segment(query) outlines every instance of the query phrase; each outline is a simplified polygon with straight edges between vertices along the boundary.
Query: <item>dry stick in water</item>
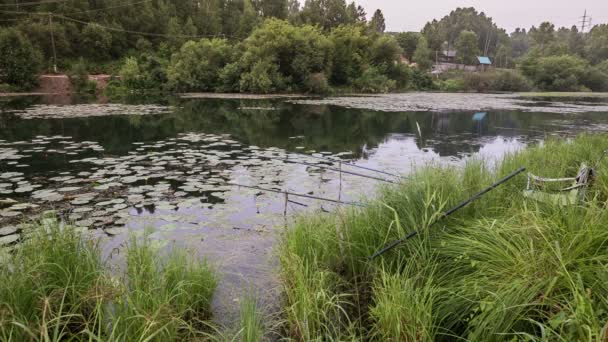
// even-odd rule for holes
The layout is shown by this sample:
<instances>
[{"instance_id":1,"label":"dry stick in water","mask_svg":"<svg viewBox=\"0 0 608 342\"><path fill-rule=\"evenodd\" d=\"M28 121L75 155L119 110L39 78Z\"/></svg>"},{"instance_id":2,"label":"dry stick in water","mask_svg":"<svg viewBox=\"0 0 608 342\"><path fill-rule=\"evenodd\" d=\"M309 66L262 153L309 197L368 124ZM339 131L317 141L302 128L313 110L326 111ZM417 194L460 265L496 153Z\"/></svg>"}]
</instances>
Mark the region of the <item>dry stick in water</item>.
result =
<instances>
[{"instance_id":1,"label":"dry stick in water","mask_svg":"<svg viewBox=\"0 0 608 342\"><path fill-rule=\"evenodd\" d=\"M371 168L347 162L347 163L344 164L352 167L361 169L375 172L387 175L398 178L407 178L402 176L384 171ZM307 157L326 161L334 163L340 161L338 162L342 162L342 160L337 160L329 158L320 157L307 154L291 152L290 154ZM287 158L288 160L289 155L288 153Z\"/></svg>"},{"instance_id":2,"label":"dry stick in water","mask_svg":"<svg viewBox=\"0 0 608 342\"><path fill-rule=\"evenodd\" d=\"M480 197L494 189L500 185L510 180L526 170L526 167L522 167L488 187L475 194L471 197L445 212L427 226L429 228L441 220L446 218L455 212L459 210ZM369 258L370 261L382 255L400 244L418 235L421 231L414 231L401 239L397 240L393 242L374 254Z\"/></svg>"},{"instance_id":3,"label":"dry stick in water","mask_svg":"<svg viewBox=\"0 0 608 342\"><path fill-rule=\"evenodd\" d=\"M296 161L289 159L275 157L271 157L263 156L262 159L277 160L282 161L288 163L292 163L304 165L333 171L340 172L340 170L336 168L329 166L310 163L300 161ZM376 180L389 183L395 184L396 182L388 179L371 176L358 173L350 171L342 170L342 172L348 174L360 177Z\"/></svg>"},{"instance_id":4,"label":"dry stick in water","mask_svg":"<svg viewBox=\"0 0 608 342\"><path fill-rule=\"evenodd\" d=\"M301 194L290 192L279 190L264 188L259 187L234 183L225 183L225 185L248 188L262 191L278 193L283 194L287 194L293 196L307 198L324 201L340 204L362 207L366 207L367 205L360 203L353 202L339 201L332 199L324 198L306 194Z\"/></svg>"}]
</instances>

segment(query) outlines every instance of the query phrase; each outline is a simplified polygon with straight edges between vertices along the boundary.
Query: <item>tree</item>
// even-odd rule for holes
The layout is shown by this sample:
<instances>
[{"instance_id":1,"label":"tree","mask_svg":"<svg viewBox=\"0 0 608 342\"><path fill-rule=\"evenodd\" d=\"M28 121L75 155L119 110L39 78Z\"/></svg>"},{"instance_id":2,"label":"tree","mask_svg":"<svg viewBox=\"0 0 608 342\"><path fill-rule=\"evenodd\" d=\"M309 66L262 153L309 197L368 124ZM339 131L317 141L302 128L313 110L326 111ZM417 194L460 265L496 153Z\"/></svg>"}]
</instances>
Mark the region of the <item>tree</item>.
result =
<instances>
[{"instance_id":1,"label":"tree","mask_svg":"<svg viewBox=\"0 0 608 342\"><path fill-rule=\"evenodd\" d=\"M297 27L290 24L286 21L274 19L268 19L250 35L244 44L244 52L239 62L244 71L243 77L246 81L241 80L243 91L260 91L257 87L248 87L252 84L258 84L254 81L255 75L265 75L272 83L271 87L278 91L290 89L303 89L311 74L322 73L328 76L331 72L331 43L318 27L307 25Z\"/></svg>"},{"instance_id":2,"label":"tree","mask_svg":"<svg viewBox=\"0 0 608 342\"><path fill-rule=\"evenodd\" d=\"M538 28L534 27L531 28L529 33L534 43L542 50L550 43L555 40L555 26L549 22L543 22Z\"/></svg>"},{"instance_id":3,"label":"tree","mask_svg":"<svg viewBox=\"0 0 608 342\"><path fill-rule=\"evenodd\" d=\"M424 36L420 36L417 47L413 55L413 59L418 65L419 69L427 70L431 68L433 63L432 60L432 53L428 46L427 40Z\"/></svg>"},{"instance_id":4,"label":"tree","mask_svg":"<svg viewBox=\"0 0 608 342\"><path fill-rule=\"evenodd\" d=\"M411 61L415 51L419 40L420 34L415 32L401 32L396 37L397 41L403 50L403 55Z\"/></svg>"},{"instance_id":5,"label":"tree","mask_svg":"<svg viewBox=\"0 0 608 342\"><path fill-rule=\"evenodd\" d=\"M350 84L362 74L369 56L369 47L371 43L370 37L366 36L364 28L359 25L348 25L339 27L333 30L330 37L333 47L333 68L331 76L331 82L336 85L343 85Z\"/></svg>"},{"instance_id":6,"label":"tree","mask_svg":"<svg viewBox=\"0 0 608 342\"><path fill-rule=\"evenodd\" d=\"M173 55L167 70L167 75L170 87L177 90L198 91L213 91L219 87L220 81L219 75L222 69L228 64L235 60L235 52L233 47L224 39L203 39L197 42L191 41L183 45L178 52Z\"/></svg>"},{"instance_id":7,"label":"tree","mask_svg":"<svg viewBox=\"0 0 608 342\"><path fill-rule=\"evenodd\" d=\"M0 83L4 83L24 89L30 89L37 85L38 75L40 69L42 57L40 51L33 47L29 40L18 31L10 27L5 29L0 29Z\"/></svg>"},{"instance_id":8,"label":"tree","mask_svg":"<svg viewBox=\"0 0 608 342\"><path fill-rule=\"evenodd\" d=\"M80 39L80 46L79 46L82 56L97 61L107 59L109 56L109 52L112 46L112 35L106 29L99 25L90 23L86 25L82 31Z\"/></svg>"},{"instance_id":9,"label":"tree","mask_svg":"<svg viewBox=\"0 0 608 342\"><path fill-rule=\"evenodd\" d=\"M381 10L377 9L374 13L371 20L369 24L371 29L376 32L383 33L386 29L386 25L384 16Z\"/></svg>"},{"instance_id":10,"label":"tree","mask_svg":"<svg viewBox=\"0 0 608 342\"><path fill-rule=\"evenodd\" d=\"M387 35L383 35L378 38L374 40L371 49L370 59L373 64L386 67L390 67L400 60L400 56L403 51L394 37Z\"/></svg>"},{"instance_id":11,"label":"tree","mask_svg":"<svg viewBox=\"0 0 608 342\"><path fill-rule=\"evenodd\" d=\"M589 33L587 39L587 44L585 52L589 59L593 63L599 63L603 61L608 60L608 24L603 24L594 26Z\"/></svg>"},{"instance_id":12,"label":"tree","mask_svg":"<svg viewBox=\"0 0 608 342\"><path fill-rule=\"evenodd\" d=\"M525 67L522 67L522 72L534 82L536 86L543 90L556 91L578 91L581 87L580 81L584 75L588 64L580 57L568 55L543 57L538 57L538 54L533 54L526 59L532 59L532 62L524 63Z\"/></svg>"},{"instance_id":13,"label":"tree","mask_svg":"<svg viewBox=\"0 0 608 342\"><path fill-rule=\"evenodd\" d=\"M286 19L288 12L288 0L257 0L258 8L264 17L269 18L273 18Z\"/></svg>"},{"instance_id":14,"label":"tree","mask_svg":"<svg viewBox=\"0 0 608 342\"><path fill-rule=\"evenodd\" d=\"M460 63L468 65L475 64L476 58L478 54L478 39L477 34L471 31L462 31L459 35L455 43L455 47L457 52L456 58Z\"/></svg>"},{"instance_id":15,"label":"tree","mask_svg":"<svg viewBox=\"0 0 608 342\"><path fill-rule=\"evenodd\" d=\"M434 20L428 23L423 30L423 33L426 37L432 50L435 51L441 50L441 45L446 41L449 49L454 45L456 40L462 31L471 31L476 33L478 38L477 44L478 50L483 52L488 55L494 55L498 46L508 38L504 29L500 29L493 21L491 17L486 16L485 12L478 12L472 7L467 8L457 8L438 21Z\"/></svg>"}]
</instances>

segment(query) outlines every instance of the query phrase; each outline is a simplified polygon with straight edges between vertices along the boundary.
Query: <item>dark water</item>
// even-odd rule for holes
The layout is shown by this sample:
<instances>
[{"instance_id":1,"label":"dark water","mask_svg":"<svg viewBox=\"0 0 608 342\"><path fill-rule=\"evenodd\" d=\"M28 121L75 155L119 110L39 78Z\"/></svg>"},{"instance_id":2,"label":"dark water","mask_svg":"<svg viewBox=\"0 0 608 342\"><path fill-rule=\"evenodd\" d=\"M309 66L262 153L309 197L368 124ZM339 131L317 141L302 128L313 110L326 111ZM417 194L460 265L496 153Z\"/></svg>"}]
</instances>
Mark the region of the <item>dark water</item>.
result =
<instances>
[{"instance_id":1,"label":"dark water","mask_svg":"<svg viewBox=\"0 0 608 342\"><path fill-rule=\"evenodd\" d=\"M69 105L47 106L48 99L35 97L0 98L0 200L13 199L28 208L0 206L0 227L14 225L46 209L55 208L62 218L87 228L105 239L108 253L122 246L127 233L152 228L152 237L162 246L173 240L184 248L191 248L215 262L223 278L216 300L216 310L223 316L234 315L235 302L247 287L253 287L275 304L277 296L276 261L272 250L291 214L308 210L330 211L336 209L333 204L304 199L286 206L283 195L227 186L228 182L274 188L335 199L355 200L377 186L378 181L297 164L286 164L266 157L285 157L291 152L338 157L360 165L395 173L407 173L417 166L432 162L457 164L471 155L491 159L551 136L564 137L583 131L602 131L608 125L608 113L594 112L576 114L511 111L382 112L327 105L295 104L282 100L181 99L173 97L124 99L118 104L98 104L82 98ZM309 164L320 161L295 155ZM543 98L537 102L545 107L550 100ZM377 173L363 172L378 177Z\"/></svg>"}]
</instances>

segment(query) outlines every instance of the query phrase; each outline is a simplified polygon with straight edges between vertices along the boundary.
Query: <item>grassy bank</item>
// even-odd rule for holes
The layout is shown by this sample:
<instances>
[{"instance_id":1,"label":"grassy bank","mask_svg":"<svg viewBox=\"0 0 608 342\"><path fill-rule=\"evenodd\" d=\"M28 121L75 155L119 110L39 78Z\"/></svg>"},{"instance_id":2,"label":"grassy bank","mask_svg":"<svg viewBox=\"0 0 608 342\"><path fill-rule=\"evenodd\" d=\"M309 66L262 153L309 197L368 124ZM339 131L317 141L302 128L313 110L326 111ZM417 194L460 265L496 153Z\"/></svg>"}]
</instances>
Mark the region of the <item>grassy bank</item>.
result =
<instances>
[{"instance_id":1,"label":"grassy bank","mask_svg":"<svg viewBox=\"0 0 608 342\"><path fill-rule=\"evenodd\" d=\"M175 250L170 255L161 257L146 238L130 240L122 270L112 270L102 262L100 248L97 242L86 239L72 229L53 224L49 227L36 229L32 234L0 268L0 341L23 341L32 340L49 341L72 340L105 341L166 341L207 338L211 329L207 321L210 317L209 303L217 282L214 271L203 262L191 258L186 251Z\"/></svg>"},{"instance_id":2,"label":"grassy bank","mask_svg":"<svg viewBox=\"0 0 608 342\"><path fill-rule=\"evenodd\" d=\"M385 188L369 208L344 210L327 216L303 216L287 233L280 252L285 291L285 334L297 340L380 340L405 341L466 339L471 340L523 340L604 341L608 336L608 216L605 210L608 197L608 158L598 161L608 145L608 136L581 136L572 142L552 141L506 157L492 168L479 161L471 161L462 169L443 167L426 167L399 185ZM440 213L523 165L532 173L548 177L574 177L583 162L597 167L597 176L583 205L559 206L523 198L527 178L522 174L430 229L371 263L367 258L384 245L414 230L425 229Z\"/></svg>"}]
</instances>

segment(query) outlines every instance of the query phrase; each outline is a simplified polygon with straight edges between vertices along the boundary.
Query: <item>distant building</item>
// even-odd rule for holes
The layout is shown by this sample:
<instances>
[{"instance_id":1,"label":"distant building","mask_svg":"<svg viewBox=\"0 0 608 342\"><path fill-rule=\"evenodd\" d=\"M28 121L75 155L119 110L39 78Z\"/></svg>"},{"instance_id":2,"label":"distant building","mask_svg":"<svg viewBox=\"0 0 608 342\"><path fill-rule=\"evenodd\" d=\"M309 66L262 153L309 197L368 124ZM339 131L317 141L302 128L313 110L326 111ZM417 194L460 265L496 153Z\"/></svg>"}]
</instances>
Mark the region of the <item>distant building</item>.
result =
<instances>
[{"instance_id":1,"label":"distant building","mask_svg":"<svg viewBox=\"0 0 608 342\"><path fill-rule=\"evenodd\" d=\"M492 63L490 58L486 56L478 56L477 58L479 63L478 66L478 70L480 70L484 71L488 69L492 66Z\"/></svg>"},{"instance_id":2,"label":"distant building","mask_svg":"<svg viewBox=\"0 0 608 342\"><path fill-rule=\"evenodd\" d=\"M441 50L439 57L439 62L444 63L454 63L456 62L457 50L453 49L449 49L445 50Z\"/></svg>"}]
</instances>

